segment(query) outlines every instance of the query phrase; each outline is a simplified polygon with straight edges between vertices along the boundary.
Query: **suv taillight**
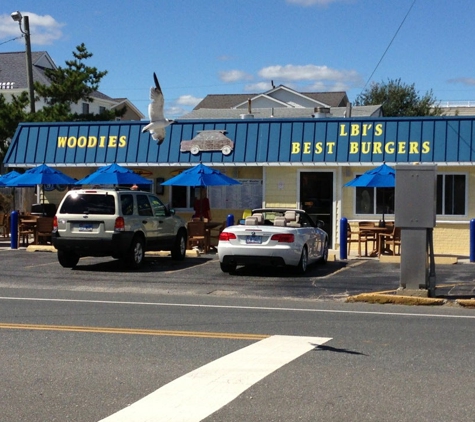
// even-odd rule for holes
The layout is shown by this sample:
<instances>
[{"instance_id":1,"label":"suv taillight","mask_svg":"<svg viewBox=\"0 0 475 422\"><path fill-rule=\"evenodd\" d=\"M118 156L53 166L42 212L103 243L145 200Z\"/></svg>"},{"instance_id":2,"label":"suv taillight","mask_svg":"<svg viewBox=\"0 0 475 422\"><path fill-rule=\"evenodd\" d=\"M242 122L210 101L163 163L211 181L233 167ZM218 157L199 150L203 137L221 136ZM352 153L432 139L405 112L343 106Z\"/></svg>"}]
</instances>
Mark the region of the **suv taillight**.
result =
<instances>
[{"instance_id":1,"label":"suv taillight","mask_svg":"<svg viewBox=\"0 0 475 422\"><path fill-rule=\"evenodd\" d=\"M117 217L115 221L114 230L115 231L125 231L125 222L123 217Z\"/></svg>"},{"instance_id":2,"label":"suv taillight","mask_svg":"<svg viewBox=\"0 0 475 422\"><path fill-rule=\"evenodd\" d=\"M229 241L233 239L236 239L236 235L234 233L228 232L221 232L219 236L219 241Z\"/></svg>"},{"instance_id":3,"label":"suv taillight","mask_svg":"<svg viewBox=\"0 0 475 422\"><path fill-rule=\"evenodd\" d=\"M57 233L58 229L58 221L57 216L54 216L53 221L53 233Z\"/></svg>"}]
</instances>

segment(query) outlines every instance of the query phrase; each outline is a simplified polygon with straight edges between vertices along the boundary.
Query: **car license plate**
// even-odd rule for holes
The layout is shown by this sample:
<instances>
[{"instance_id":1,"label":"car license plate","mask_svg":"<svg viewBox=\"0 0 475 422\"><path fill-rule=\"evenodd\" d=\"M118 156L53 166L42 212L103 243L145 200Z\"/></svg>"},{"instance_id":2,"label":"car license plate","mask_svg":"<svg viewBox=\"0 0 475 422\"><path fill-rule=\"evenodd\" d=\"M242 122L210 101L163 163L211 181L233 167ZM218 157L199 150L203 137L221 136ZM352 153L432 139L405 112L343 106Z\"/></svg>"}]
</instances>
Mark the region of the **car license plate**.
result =
<instances>
[{"instance_id":1,"label":"car license plate","mask_svg":"<svg viewBox=\"0 0 475 422\"><path fill-rule=\"evenodd\" d=\"M93 227L91 223L80 223L79 226L79 231L82 232L91 232L93 231Z\"/></svg>"},{"instance_id":2,"label":"car license plate","mask_svg":"<svg viewBox=\"0 0 475 422\"><path fill-rule=\"evenodd\" d=\"M246 239L246 243L249 244L261 244L262 242L262 236L257 236L253 235L255 236L247 236Z\"/></svg>"}]
</instances>

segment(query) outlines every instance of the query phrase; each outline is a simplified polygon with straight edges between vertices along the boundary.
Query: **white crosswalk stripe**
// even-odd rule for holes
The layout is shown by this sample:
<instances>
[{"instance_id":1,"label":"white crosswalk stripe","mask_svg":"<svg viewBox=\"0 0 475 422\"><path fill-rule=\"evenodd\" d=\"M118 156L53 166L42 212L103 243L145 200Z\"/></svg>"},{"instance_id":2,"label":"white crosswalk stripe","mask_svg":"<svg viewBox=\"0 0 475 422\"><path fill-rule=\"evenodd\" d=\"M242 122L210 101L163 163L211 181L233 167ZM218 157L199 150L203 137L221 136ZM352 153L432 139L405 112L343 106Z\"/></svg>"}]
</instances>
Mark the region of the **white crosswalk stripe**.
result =
<instances>
[{"instance_id":1,"label":"white crosswalk stripe","mask_svg":"<svg viewBox=\"0 0 475 422\"><path fill-rule=\"evenodd\" d=\"M102 420L104 422L163 422L168 421L179 422L199 422L227 404L253 385L281 367L316 347L328 341L332 338L317 337L282 336L277 335L260 341L209 363L173 381L128 407Z\"/></svg>"}]
</instances>

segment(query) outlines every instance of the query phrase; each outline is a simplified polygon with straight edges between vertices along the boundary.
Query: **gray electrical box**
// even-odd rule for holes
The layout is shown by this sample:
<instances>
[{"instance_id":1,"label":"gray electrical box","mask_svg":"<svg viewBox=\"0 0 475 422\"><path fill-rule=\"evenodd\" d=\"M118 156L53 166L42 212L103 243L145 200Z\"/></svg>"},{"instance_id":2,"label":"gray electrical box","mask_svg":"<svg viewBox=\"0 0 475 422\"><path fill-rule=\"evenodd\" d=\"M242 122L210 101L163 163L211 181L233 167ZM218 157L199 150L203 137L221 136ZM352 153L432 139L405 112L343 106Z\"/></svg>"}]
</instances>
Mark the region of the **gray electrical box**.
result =
<instances>
[{"instance_id":1,"label":"gray electrical box","mask_svg":"<svg viewBox=\"0 0 475 422\"><path fill-rule=\"evenodd\" d=\"M395 226L403 228L433 228L436 224L436 165L397 165L396 170L395 209Z\"/></svg>"}]
</instances>

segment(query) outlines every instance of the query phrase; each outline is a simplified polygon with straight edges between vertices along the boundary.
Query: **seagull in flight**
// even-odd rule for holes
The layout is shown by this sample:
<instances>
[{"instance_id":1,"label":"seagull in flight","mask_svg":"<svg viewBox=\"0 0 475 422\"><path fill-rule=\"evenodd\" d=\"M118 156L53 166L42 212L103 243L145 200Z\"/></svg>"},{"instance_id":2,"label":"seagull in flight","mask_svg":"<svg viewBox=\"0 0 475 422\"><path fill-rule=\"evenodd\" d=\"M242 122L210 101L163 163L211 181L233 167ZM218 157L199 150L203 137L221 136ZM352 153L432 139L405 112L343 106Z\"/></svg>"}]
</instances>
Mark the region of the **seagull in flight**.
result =
<instances>
[{"instance_id":1,"label":"seagull in flight","mask_svg":"<svg viewBox=\"0 0 475 422\"><path fill-rule=\"evenodd\" d=\"M165 137L165 128L175 121L164 118L164 97L156 74L154 73L154 77L155 87L151 87L150 92L150 97L151 101L148 108L149 113L150 123L142 129L142 133L149 131L153 139L158 141L159 146L162 143Z\"/></svg>"}]
</instances>

